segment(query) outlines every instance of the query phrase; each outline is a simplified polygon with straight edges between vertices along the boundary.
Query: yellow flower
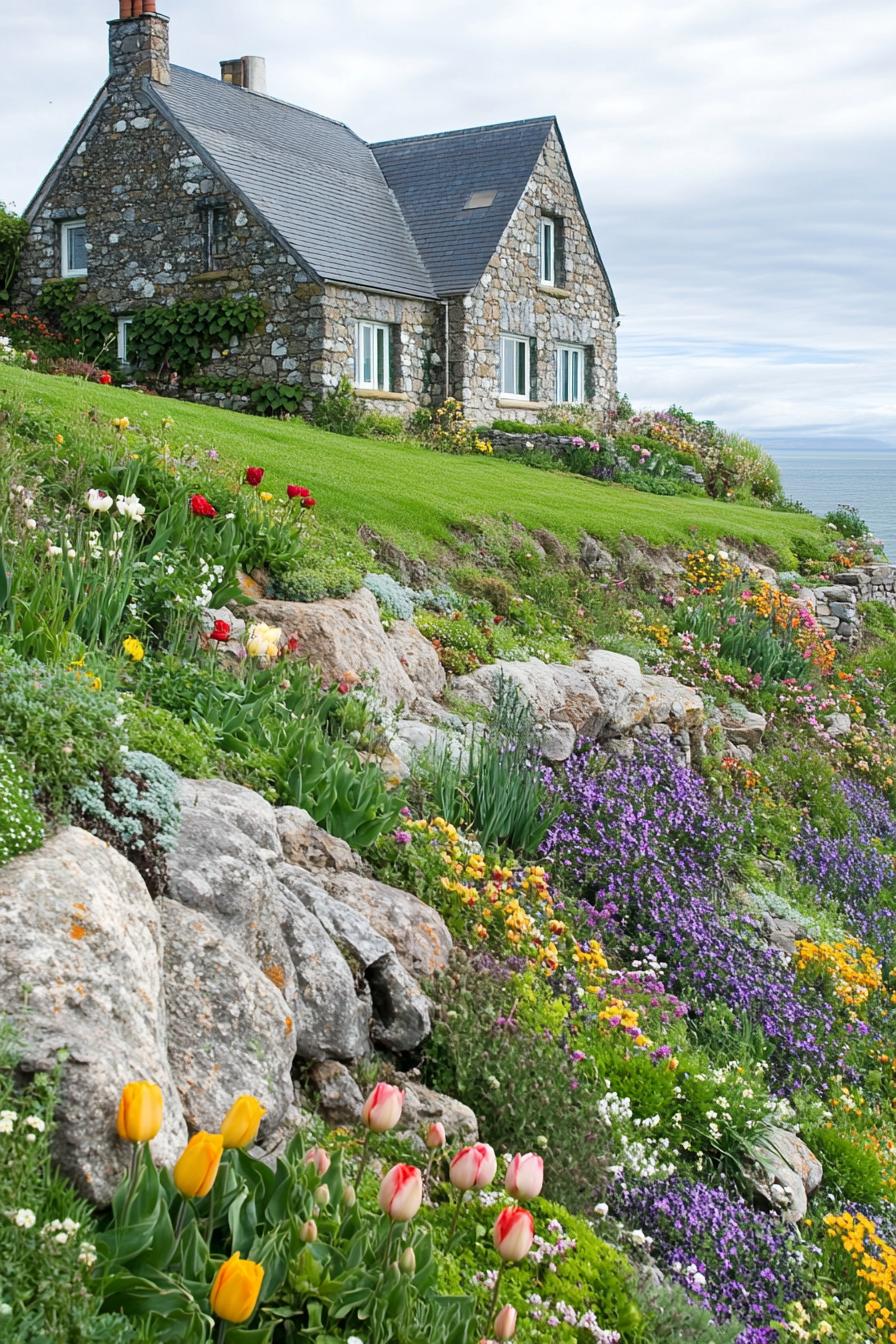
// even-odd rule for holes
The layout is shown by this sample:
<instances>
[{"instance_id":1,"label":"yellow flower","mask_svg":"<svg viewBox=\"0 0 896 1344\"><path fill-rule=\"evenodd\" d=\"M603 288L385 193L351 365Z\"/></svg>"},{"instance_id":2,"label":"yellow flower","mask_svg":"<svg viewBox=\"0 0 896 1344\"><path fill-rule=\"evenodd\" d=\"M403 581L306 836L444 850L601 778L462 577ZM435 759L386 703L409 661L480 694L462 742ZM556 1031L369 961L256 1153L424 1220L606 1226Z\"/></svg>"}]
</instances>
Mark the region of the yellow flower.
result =
<instances>
[{"instance_id":1,"label":"yellow flower","mask_svg":"<svg viewBox=\"0 0 896 1344\"><path fill-rule=\"evenodd\" d=\"M246 641L246 651L250 657L274 659L278 656L281 636L281 629L258 621L250 626Z\"/></svg>"},{"instance_id":2,"label":"yellow flower","mask_svg":"<svg viewBox=\"0 0 896 1344\"><path fill-rule=\"evenodd\" d=\"M57 434L55 437L55 441L58 445L62 445L64 442L64 438L62 434Z\"/></svg>"},{"instance_id":3,"label":"yellow flower","mask_svg":"<svg viewBox=\"0 0 896 1344\"><path fill-rule=\"evenodd\" d=\"M143 660L145 653L144 647L140 640L135 637L128 637L123 640L122 647L124 652L135 662Z\"/></svg>"},{"instance_id":4,"label":"yellow flower","mask_svg":"<svg viewBox=\"0 0 896 1344\"><path fill-rule=\"evenodd\" d=\"M259 493L258 497L262 502L267 503L271 501L273 497L272 493L267 491L263 491Z\"/></svg>"},{"instance_id":5,"label":"yellow flower","mask_svg":"<svg viewBox=\"0 0 896 1344\"><path fill-rule=\"evenodd\" d=\"M154 1138L161 1128L163 1111L163 1098L161 1090L156 1084L145 1081L127 1083L122 1090L116 1121L117 1134L121 1139L134 1143L146 1142Z\"/></svg>"},{"instance_id":6,"label":"yellow flower","mask_svg":"<svg viewBox=\"0 0 896 1344\"><path fill-rule=\"evenodd\" d=\"M223 1150L223 1135L199 1131L189 1141L173 1169L173 1180L181 1194L188 1198L205 1196L211 1189L217 1174Z\"/></svg>"},{"instance_id":7,"label":"yellow flower","mask_svg":"<svg viewBox=\"0 0 896 1344\"><path fill-rule=\"evenodd\" d=\"M210 1291L210 1304L212 1312L221 1320L241 1325L251 1317L256 1307L265 1271L262 1265L250 1260L242 1260L239 1252L235 1252L218 1270Z\"/></svg>"},{"instance_id":8,"label":"yellow flower","mask_svg":"<svg viewBox=\"0 0 896 1344\"><path fill-rule=\"evenodd\" d=\"M255 1097L249 1094L243 1094L234 1101L223 1122L221 1129L224 1149L243 1148L255 1140L262 1118L266 1114L266 1110Z\"/></svg>"},{"instance_id":9,"label":"yellow flower","mask_svg":"<svg viewBox=\"0 0 896 1344\"><path fill-rule=\"evenodd\" d=\"M128 417L120 417L111 420L112 426L122 432L128 428L130 423Z\"/></svg>"}]
</instances>

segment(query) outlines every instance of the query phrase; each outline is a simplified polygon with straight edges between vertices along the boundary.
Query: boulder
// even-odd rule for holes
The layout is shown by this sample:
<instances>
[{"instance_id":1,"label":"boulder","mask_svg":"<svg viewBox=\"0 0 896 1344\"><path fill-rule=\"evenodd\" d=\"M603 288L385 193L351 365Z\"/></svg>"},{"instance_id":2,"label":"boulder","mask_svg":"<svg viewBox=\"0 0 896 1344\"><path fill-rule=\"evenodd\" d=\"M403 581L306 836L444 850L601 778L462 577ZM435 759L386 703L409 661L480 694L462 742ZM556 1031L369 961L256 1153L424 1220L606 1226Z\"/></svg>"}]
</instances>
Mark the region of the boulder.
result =
<instances>
[{"instance_id":1,"label":"boulder","mask_svg":"<svg viewBox=\"0 0 896 1344\"><path fill-rule=\"evenodd\" d=\"M400 1053L413 1050L428 1036L431 1028L429 1001L400 960L391 942L375 930L361 912L339 900L298 869L282 864L278 872L283 887L310 912L354 971L353 987L365 1017L365 1037L363 1045L354 1055L368 1053L368 1038L382 1048ZM344 1058L353 1057L347 1051L334 1049L332 1054ZM349 1011L346 998L345 1013Z\"/></svg>"},{"instance_id":2,"label":"boulder","mask_svg":"<svg viewBox=\"0 0 896 1344\"><path fill-rule=\"evenodd\" d=\"M338 874L321 874L321 883L338 902L361 914L373 929L392 945L400 962L415 980L430 978L447 967L452 947L452 938L439 913L412 894L378 881L353 874Z\"/></svg>"},{"instance_id":3,"label":"boulder","mask_svg":"<svg viewBox=\"0 0 896 1344\"><path fill-rule=\"evenodd\" d=\"M452 732L444 727L416 719L402 718L397 723L390 741L391 753L400 762L406 774L418 755L431 751L440 756L447 751L453 761L460 759L473 731L472 727L465 733Z\"/></svg>"},{"instance_id":4,"label":"boulder","mask_svg":"<svg viewBox=\"0 0 896 1344\"><path fill-rule=\"evenodd\" d=\"M457 1100L425 1086L415 1078L399 1075L395 1080L405 1091L405 1099L399 1129L406 1132L415 1131L421 1134L432 1122L440 1122L444 1125L448 1142L460 1144L475 1143L479 1138L478 1122L475 1114L468 1106Z\"/></svg>"},{"instance_id":5,"label":"boulder","mask_svg":"<svg viewBox=\"0 0 896 1344\"><path fill-rule=\"evenodd\" d=\"M417 697L429 701L437 701L445 690L447 678L435 648L430 640L426 638L412 622L398 620L393 623L388 633L388 638L395 651L399 661L413 684Z\"/></svg>"},{"instance_id":6,"label":"boulder","mask_svg":"<svg viewBox=\"0 0 896 1344\"><path fill-rule=\"evenodd\" d=\"M157 1162L174 1162L187 1138L182 1108L166 1053L166 1018L162 986L160 917L139 873L121 854L82 829L68 828L54 835L40 851L18 857L0 869L0 1007L15 1023L22 1042L21 1067L28 1072L52 1070L60 1050L68 1051L61 1076L54 1147L57 1161L87 1199L107 1204L127 1167L131 1147L117 1140L114 1121L123 1084L143 1078L159 1083L165 1098L165 1123L152 1148Z\"/></svg>"},{"instance_id":7,"label":"boulder","mask_svg":"<svg viewBox=\"0 0 896 1344\"><path fill-rule=\"evenodd\" d=\"M580 542L580 561L582 566L590 575L604 575L612 570L615 562L611 553L599 542L593 537L584 533Z\"/></svg>"},{"instance_id":8,"label":"boulder","mask_svg":"<svg viewBox=\"0 0 896 1344\"><path fill-rule=\"evenodd\" d=\"M729 742L736 746L746 746L752 749L757 749L767 728L767 718L762 714L751 711L737 701L733 701L723 708L721 721L722 727Z\"/></svg>"},{"instance_id":9,"label":"boulder","mask_svg":"<svg viewBox=\"0 0 896 1344\"><path fill-rule=\"evenodd\" d=\"M367 870L362 858L343 840L328 833L302 807L284 806L275 809L276 823L283 856L286 861L307 870L328 870L338 872L347 871L361 873Z\"/></svg>"},{"instance_id":10,"label":"boulder","mask_svg":"<svg viewBox=\"0 0 896 1344\"><path fill-rule=\"evenodd\" d=\"M309 1080L317 1096L317 1109L329 1125L350 1127L360 1123L364 1097L358 1085L345 1065L337 1061L325 1061L312 1066L309 1072Z\"/></svg>"},{"instance_id":11,"label":"boulder","mask_svg":"<svg viewBox=\"0 0 896 1344\"><path fill-rule=\"evenodd\" d=\"M623 736L648 716L648 699L640 666L634 658L609 650L597 649L588 652L583 660L575 665L586 673L601 702L603 718L597 731L608 736Z\"/></svg>"},{"instance_id":12,"label":"boulder","mask_svg":"<svg viewBox=\"0 0 896 1344\"><path fill-rule=\"evenodd\" d=\"M274 979L267 976L234 939L223 934L219 926L203 914L168 898L159 902L164 942L163 959L165 998L168 1016L168 1057L178 1088L190 1128L216 1131L234 1099L242 1093L254 1093L266 1109L265 1128L276 1129L293 1100L291 1068L296 1049L296 1027L290 1008Z\"/></svg>"},{"instance_id":13,"label":"boulder","mask_svg":"<svg viewBox=\"0 0 896 1344\"><path fill-rule=\"evenodd\" d=\"M806 1215L809 1197L820 1187L823 1175L822 1165L804 1142L794 1133L777 1126L771 1126L767 1134L752 1149L754 1164L748 1175L755 1189L771 1206L779 1211L784 1221L796 1224Z\"/></svg>"},{"instance_id":14,"label":"boulder","mask_svg":"<svg viewBox=\"0 0 896 1344\"><path fill-rule=\"evenodd\" d=\"M339 682L347 672L352 672L377 691L382 701L391 709L401 703L411 706L417 695L416 688L400 662L396 650L383 629L376 600L372 592L361 588L348 598L323 600L309 603L297 603L265 599L251 605L246 612L247 621L262 622L281 628L285 638L296 637L299 642L299 651L321 674L324 684Z\"/></svg>"},{"instance_id":15,"label":"boulder","mask_svg":"<svg viewBox=\"0 0 896 1344\"><path fill-rule=\"evenodd\" d=\"M669 676L646 675L643 680L648 698L647 715L652 723L669 723L674 731L696 729L704 723L705 709L703 699L694 688L686 686Z\"/></svg>"}]
</instances>

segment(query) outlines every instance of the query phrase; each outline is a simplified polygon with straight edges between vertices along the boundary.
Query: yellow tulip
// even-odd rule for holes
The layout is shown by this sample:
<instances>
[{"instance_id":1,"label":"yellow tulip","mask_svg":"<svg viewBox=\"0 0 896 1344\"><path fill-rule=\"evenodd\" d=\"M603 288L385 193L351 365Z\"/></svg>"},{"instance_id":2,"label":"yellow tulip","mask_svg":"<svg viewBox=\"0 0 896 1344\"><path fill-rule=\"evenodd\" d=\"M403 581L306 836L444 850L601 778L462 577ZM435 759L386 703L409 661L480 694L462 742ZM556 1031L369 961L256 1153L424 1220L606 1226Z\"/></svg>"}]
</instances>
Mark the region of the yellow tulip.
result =
<instances>
[{"instance_id":1,"label":"yellow tulip","mask_svg":"<svg viewBox=\"0 0 896 1344\"><path fill-rule=\"evenodd\" d=\"M250 1260L243 1260L237 1251L217 1271L210 1293L210 1305L214 1314L222 1320L236 1324L242 1324L250 1318L255 1310L265 1271L262 1265Z\"/></svg>"},{"instance_id":2,"label":"yellow tulip","mask_svg":"<svg viewBox=\"0 0 896 1344\"><path fill-rule=\"evenodd\" d=\"M214 1184L223 1151L223 1138L221 1134L211 1134L201 1130L191 1138L173 1169L174 1182L181 1194L188 1198L205 1196Z\"/></svg>"},{"instance_id":3,"label":"yellow tulip","mask_svg":"<svg viewBox=\"0 0 896 1344\"><path fill-rule=\"evenodd\" d=\"M243 1148L255 1140L262 1119L267 1111L253 1095L245 1094L236 1099L227 1114L221 1128L224 1149Z\"/></svg>"},{"instance_id":4,"label":"yellow tulip","mask_svg":"<svg viewBox=\"0 0 896 1344\"><path fill-rule=\"evenodd\" d=\"M158 1085L145 1081L135 1081L123 1086L117 1114L116 1126L119 1137L133 1143L149 1141L157 1135L162 1125L163 1097Z\"/></svg>"}]
</instances>

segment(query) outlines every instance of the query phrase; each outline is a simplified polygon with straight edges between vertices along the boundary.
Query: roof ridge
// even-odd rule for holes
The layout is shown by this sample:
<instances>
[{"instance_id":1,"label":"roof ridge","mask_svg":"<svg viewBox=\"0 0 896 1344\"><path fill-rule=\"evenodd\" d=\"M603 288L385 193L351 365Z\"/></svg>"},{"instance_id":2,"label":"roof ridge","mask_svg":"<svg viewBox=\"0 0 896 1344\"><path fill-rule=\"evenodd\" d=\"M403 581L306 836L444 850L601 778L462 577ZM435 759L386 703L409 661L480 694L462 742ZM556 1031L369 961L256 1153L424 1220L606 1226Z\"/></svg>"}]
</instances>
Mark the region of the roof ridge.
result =
<instances>
[{"instance_id":1,"label":"roof ridge","mask_svg":"<svg viewBox=\"0 0 896 1344\"><path fill-rule=\"evenodd\" d=\"M371 149L398 144L443 139L453 136L459 136L487 131L494 131L541 124L549 125L558 121L555 115L545 115L540 117L533 117L469 127L464 127L446 131L426 133L417 136L399 137L370 143Z\"/></svg>"}]
</instances>

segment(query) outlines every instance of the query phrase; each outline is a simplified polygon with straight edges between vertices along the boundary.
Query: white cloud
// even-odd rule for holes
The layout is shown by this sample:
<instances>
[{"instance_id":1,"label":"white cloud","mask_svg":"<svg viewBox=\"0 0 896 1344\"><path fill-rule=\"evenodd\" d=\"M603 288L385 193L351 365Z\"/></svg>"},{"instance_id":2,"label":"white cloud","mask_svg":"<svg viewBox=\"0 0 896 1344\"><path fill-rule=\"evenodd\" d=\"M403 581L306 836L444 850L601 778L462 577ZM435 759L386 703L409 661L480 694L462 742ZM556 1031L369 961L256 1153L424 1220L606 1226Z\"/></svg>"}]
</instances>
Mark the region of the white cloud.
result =
<instances>
[{"instance_id":1,"label":"white cloud","mask_svg":"<svg viewBox=\"0 0 896 1344\"><path fill-rule=\"evenodd\" d=\"M431 7L414 0L332 0L322 3L270 0L263 6L221 0L213 7L170 0L174 60L215 74L219 58L250 52L267 55L270 92L346 121L361 135L374 139L556 112L623 312L620 340L621 385L641 404L675 400L738 425L845 424L896 435L892 366L896 251L894 198L896 10L888 0L693 0L569 0L555 12L532 0L449 0ZM1 194L23 206L105 74L105 19L114 16L116 0L80 0L76 7L36 0L5 17L7 114L0 125Z\"/></svg>"}]
</instances>

